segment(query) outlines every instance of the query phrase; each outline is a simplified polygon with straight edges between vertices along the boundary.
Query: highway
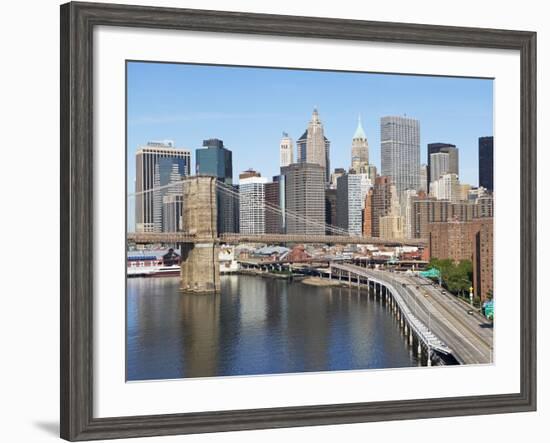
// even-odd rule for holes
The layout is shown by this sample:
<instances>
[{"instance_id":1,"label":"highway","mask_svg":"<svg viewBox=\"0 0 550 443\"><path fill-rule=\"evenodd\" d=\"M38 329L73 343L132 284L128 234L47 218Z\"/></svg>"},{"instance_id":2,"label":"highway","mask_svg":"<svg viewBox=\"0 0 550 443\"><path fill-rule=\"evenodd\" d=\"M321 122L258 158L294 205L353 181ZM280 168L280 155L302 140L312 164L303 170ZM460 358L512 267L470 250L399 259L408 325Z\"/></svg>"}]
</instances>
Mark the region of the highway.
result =
<instances>
[{"instance_id":1,"label":"highway","mask_svg":"<svg viewBox=\"0 0 550 443\"><path fill-rule=\"evenodd\" d=\"M478 313L468 314L471 306L447 292L443 293L441 288L428 280L408 273L380 271L351 266L380 281L387 282L397 289L413 314L436 336L450 348L455 359L461 364L486 364L492 362L493 325Z\"/></svg>"}]
</instances>

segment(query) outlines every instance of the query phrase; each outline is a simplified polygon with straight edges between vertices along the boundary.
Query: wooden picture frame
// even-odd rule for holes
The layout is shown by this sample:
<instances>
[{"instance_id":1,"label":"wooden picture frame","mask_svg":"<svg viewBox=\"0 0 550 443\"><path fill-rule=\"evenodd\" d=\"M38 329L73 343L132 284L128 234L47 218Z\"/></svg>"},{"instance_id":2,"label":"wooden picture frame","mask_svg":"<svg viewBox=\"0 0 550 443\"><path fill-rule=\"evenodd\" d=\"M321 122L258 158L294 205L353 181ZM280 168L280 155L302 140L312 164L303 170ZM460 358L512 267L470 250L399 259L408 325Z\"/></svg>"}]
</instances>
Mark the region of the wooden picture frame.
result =
<instances>
[{"instance_id":1,"label":"wooden picture frame","mask_svg":"<svg viewBox=\"0 0 550 443\"><path fill-rule=\"evenodd\" d=\"M61 437L70 441L303 426L529 411L536 409L536 34L531 32L304 17L89 3L69 3L61 6L61 278ZM511 394L276 408L125 417L93 418L93 240L93 153L92 135L93 103L92 78L93 28L100 25L111 26L257 34L306 38L338 39L518 50L521 58L521 295L521 389L519 394Z\"/></svg>"}]
</instances>

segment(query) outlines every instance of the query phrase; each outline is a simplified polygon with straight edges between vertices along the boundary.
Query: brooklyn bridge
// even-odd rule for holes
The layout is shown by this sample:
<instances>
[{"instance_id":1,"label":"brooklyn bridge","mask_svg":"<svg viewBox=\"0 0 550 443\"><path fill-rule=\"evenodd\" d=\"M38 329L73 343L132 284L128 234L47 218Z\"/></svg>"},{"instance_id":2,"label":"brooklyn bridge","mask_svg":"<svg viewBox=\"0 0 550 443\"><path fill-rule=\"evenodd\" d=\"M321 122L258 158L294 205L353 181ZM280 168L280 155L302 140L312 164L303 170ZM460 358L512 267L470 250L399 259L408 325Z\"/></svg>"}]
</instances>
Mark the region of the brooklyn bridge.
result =
<instances>
[{"instance_id":1,"label":"brooklyn bridge","mask_svg":"<svg viewBox=\"0 0 550 443\"><path fill-rule=\"evenodd\" d=\"M271 205L266 202L261 202L262 208L267 212L271 211L283 217L297 221L304 227L303 232L285 233L217 233L217 193L221 193L234 199L238 199L238 193L212 176L189 176L178 182L129 196L140 200L136 204L146 204L146 199L152 200L154 193L164 188L177 188L177 194L181 196L181 215L178 230L173 232L127 232L127 240L129 244L153 244L178 245L181 250L181 288L185 291L203 293L219 291L220 278L218 256L220 244L260 243L267 244L288 244L292 243L309 244L365 244L389 246L411 246L424 247L428 242L424 239L389 239L351 235L347 230L316 220L311 220L299 213ZM316 229L311 229L314 233L307 233L310 226ZM325 234L319 234L320 226Z\"/></svg>"}]
</instances>

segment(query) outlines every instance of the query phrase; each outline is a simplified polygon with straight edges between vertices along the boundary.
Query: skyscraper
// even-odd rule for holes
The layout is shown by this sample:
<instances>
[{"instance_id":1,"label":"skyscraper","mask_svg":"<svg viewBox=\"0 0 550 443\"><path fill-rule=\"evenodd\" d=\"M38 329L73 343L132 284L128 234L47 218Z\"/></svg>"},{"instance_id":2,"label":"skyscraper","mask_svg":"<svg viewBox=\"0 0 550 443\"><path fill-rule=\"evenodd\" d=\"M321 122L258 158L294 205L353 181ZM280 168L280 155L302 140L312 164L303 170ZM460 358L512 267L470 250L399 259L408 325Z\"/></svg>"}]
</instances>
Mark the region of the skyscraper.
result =
<instances>
[{"instance_id":1,"label":"skyscraper","mask_svg":"<svg viewBox=\"0 0 550 443\"><path fill-rule=\"evenodd\" d=\"M479 186L481 186L492 192L493 192L493 146L494 140L492 136L488 137L480 137L478 142L479 154Z\"/></svg>"},{"instance_id":2,"label":"skyscraper","mask_svg":"<svg viewBox=\"0 0 550 443\"><path fill-rule=\"evenodd\" d=\"M325 233L325 171L323 167L317 164L311 163L295 163L281 169L281 173L284 177L285 181L285 207L288 212L286 215L286 232L290 234L312 234L321 235Z\"/></svg>"},{"instance_id":3,"label":"skyscraper","mask_svg":"<svg viewBox=\"0 0 550 443\"><path fill-rule=\"evenodd\" d=\"M136 153L136 176L135 189L136 193L135 212L136 232L163 232L163 218L162 209L163 200L170 188L161 188L175 181L178 174L180 178L190 175L190 151L185 149L176 149L172 141L153 141L144 146L139 147Z\"/></svg>"},{"instance_id":4,"label":"skyscraper","mask_svg":"<svg viewBox=\"0 0 550 443\"><path fill-rule=\"evenodd\" d=\"M229 149L225 148L222 140L214 138L203 141L203 148L196 149L196 175L208 175L215 176L220 183L220 187L224 186L225 191L218 188L216 195L217 211L217 227L218 233L231 232L236 232L234 195L237 192L233 186L232 161L232 153Z\"/></svg>"},{"instance_id":5,"label":"skyscraper","mask_svg":"<svg viewBox=\"0 0 550 443\"><path fill-rule=\"evenodd\" d=\"M443 175L449 173L449 154L444 152L438 152L430 155L430 183L434 182L434 181L439 179Z\"/></svg>"},{"instance_id":6,"label":"skyscraper","mask_svg":"<svg viewBox=\"0 0 550 443\"><path fill-rule=\"evenodd\" d=\"M441 153L445 153L449 155L448 162L448 168L447 172L459 175L459 159L458 150L455 145L447 143L441 143L431 143L427 145L428 167L428 191L429 189L429 183L435 179L432 179L431 166L432 161L431 156L432 154ZM440 177L435 177L436 179Z\"/></svg>"},{"instance_id":7,"label":"skyscraper","mask_svg":"<svg viewBox=\"0 0 550 443\"><path fill-rule=\"evenodd\" d=\"M280 176L274 176L273 181L265 184L265 232L274 234L282 232L283 220L282 221L281 191L285 189L281 185Z\"/></svg>"},{"instance_id":8,"label":"skyscraper","mask_svg":"<svg viewBox=\"0 0 550 443\"><path fill-rule=\"evenodd\" d=\"M294 163L293 146L293 141L286 132L283 132L283 136L280 142L280 167L284 167L290 165L288 164Z\"/></svg>"},{"instance_id":9,"label":"skyscraper","mask_svg":"<svg viewBox=\"0 0 550 443\"><path fill-rule=\"evenodd\" d=\"M458 202L461 196L460 185L457 174L452 173L440 175L440 178L434 181L430 185L430 195L439 200L448 200L454 202Z\"/></svg>"},{"instance_id":10,"label":"skyscraper","mask_svg":"<svg viewBox=\"0 0 550 443\"><path fill-rule=\"evenodd\" d=\"M392 211L392 207L396 199L395 192L395 187L392 183L390 178L386 176L378 176L375 180L373 187L370 212L371 218L371 228L370 232L372 237L380 237L380 218L387 215L390 215Z\"/></svg>"},{"instance_id":11,"label":"skyscraper","mask_svg":"<svg viewBox=\"0 0 550 443\"><path fill-rule=\"evenodd\" d=\"M352 139L351 160L351 168L357 173L362 173L367 172L368 165L369 159L369 148L367 139L366 135L362 126L360 117L359 116L356 130Z\"/></svg>"},{"instance_id":12,"label":"skyscraper","mask_svg":"<svg viewBox=\"0 0 550 443\"><path fill-rule=\"evenodd\" d=\"M378 221L379 227L379 237L389 239L402 239L404 236L404 218L401 214L401 210L400 201L397 195L394 185L390 185L390 192L391 196L390 201L390 211L385 215L380 216ZM410 189L403 191L402 201L406 198L408 192L415 191Z\"/></svg>"},{"instance_id":13,"label":"skyscraper","mask_svg":"<svg viewBox=\"0 0 550 443\"><path fill-rule=\"evenodd\" d=\"M336 187L333 187L325 189L325 220L328 226L329 225L335 226L337 222L336 223L337 217L337 191Z\"/></svg>"},{"instance_id":14,"label":"skyscraper","mask_svg":"<svg viewBox=\"0 0 550 443\"><path fill-rule=\"evenodd\" d=\"M306 130L303 134L297 141L297 159L298 163L308 163L317 164L324 168L325 182L328 183L330 179L330 141L325 137L323 125L319 117L317 109L315 107L310 121Z\"/></svg>"},{"instance_id":15,"label":"skyscraper","mask_svg":"<svg viewBox=\"0 0 550 443\"><path fill-rule=\"evenodd\" d=\"M372 237L372 222L373 200L373 188L369 189L369 190L365 199L365 202L363 214L363 236L368 237Z\"/></svg>"},{"instance_id":16,"label":"skyscraper","mask_svg":"<svg viewBox=\"0 0 550 443\"><path fill-rule=\"evenodd\" d=\"M333 189L337 189L337 182L338 178L345 174L346 174L346 170L343 168L335 168L333 172L330 175L330 183L329 187Z\"/></svg>"},{"instance_id":17,"label":"skyscraper","mask_svg":"<svg viewBox=\"0 0 550 443\"><path fill-rule=\"evenodd\" d=\"M203 148L196 149L196 175L209 175L217 177L221 182L228 184L232 184L233 179L232 170L232 153L229 149L225 148L222 140L214 138L203 141Z\"/></svg>"},{"instance_id":18,"label":"skyscraper","mask_svg":"<svg viewBox=\"0 0 550 443\"><path fill-rule=\"evenodd\" d=\"M240 234L265 234L265 187L267 183L267 178L263 177L251 177L239 180L239 219L240 223L239 230Z\"/></svg>"},{"instance_id":19,"label":"skyscraper","mask_svg":"<svg viewBox=\"0 0 550 443\"><path fill-rule=\"evenodd\" d=\"M381 175L390 177L395 186L398 197L401 198L402 194L405 189L413 189L418 190L420 187L420 125L418 120L409 117L391 116L381 117Z\"/></svg>"},{"instance_id":20,"label":"skyscraper","mask_svg":"<svg viewBox=\"0 0 550 443\"><path fill-rule=\"evenodd\" d=\"M166 193L163 197L162 204L162 232L176 232L182 230L183 201L182 184L177 183L182 180L177 163L172 165L172 171L169 180L169 184L174 185L167 188Z\"/></svg>"},{"instance_id":21,"label":"skyscraper","mask_svg":"<svg viewBox=\"0 0 550 443\"><path fill-rule=\"evenodd\" d=\"M402 206L401 213L403 217L403 236L406 238L413 238L412 229L413 207L413 200L418 196L418 191L410 189L404 192L404 197L402 201ZM420 192L424 191L419 191Z\"/></svg>"},{"instance_id":22,"label":"skyscraper","mask_svg":"<svg viewBox=\"0 0 550 443\"><path fill-rule=\"evenodd\" d=\"M424 191L422 192L428 193L429 189L428 182L429 184L428 172L428 168L427 164L421 164L420 171L420 187L419 191Z\"/></svg>"},{"instance_id":23,"label":"skyscraper","mask_svg":"<svg viewBox=\"0 0 550 443\"><path fill-rule=\"evenodd\" d=\"M371 187L371 182L367 173L358 174L349 173L342 176L338 179L336 201L336 219L338 227L348 231L349 235L356 236L361 236L363 229L363 213L365 206L365 202L368 192Z\"/></svg>"}]
</instances>

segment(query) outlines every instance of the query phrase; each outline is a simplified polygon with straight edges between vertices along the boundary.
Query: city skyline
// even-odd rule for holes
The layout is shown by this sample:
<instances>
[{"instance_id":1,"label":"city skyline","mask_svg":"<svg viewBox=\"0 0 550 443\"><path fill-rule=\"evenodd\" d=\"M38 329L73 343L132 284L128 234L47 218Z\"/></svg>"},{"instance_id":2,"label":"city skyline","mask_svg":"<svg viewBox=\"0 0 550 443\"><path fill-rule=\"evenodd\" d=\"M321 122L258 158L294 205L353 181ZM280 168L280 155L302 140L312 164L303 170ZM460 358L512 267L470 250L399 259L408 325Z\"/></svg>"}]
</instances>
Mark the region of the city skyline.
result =
<instances>
[{"instance_id":1,"label":"city skyline","mask_svg":"<svg viewBox=\"0 0 550 443\"><path fill-rule=\"evenodd\" d=\"M135 231L132 227L132 199L128 199L127 264L127 295L138 303L140 313L165 311L157 325L147 319L145 328L134 328L126 336L147 335L150 324L164 338L167 329L176 331L158 365L159 347L128 343L129 380L346 369L457 364L484 364L492 362L493 280L493 194L492 80L482 80L230 67L141 64L128 68L128 185L130 197L135 189ZM387 325L354 309L352 319L361 316L361 324L375 324L382 343L375 353L351 344L349 355L337 360L313 357L306 339L313 331L314 343L332 343L327 337L342 335L344 344L353 341L346 324L344 334L333 329L343 317L326 305L312 306L312 300L328 302L336 299L379 303L388 320ZM409 359L394 360L397 352L387 338L396 330ZM376 335L360 327L357 334L362 345L376 343ZM235 358L243 341L260 344L246 350L246 358ZM173 283L148 285L146 277L170 277ZM200 331L196 320L203 311L208 329ZM289 326L287 318L299 318L305 329ZM222 340L216 345L217 337L238 336L237 344ZM269 281L273 285L269 295L262 295L261 286ZM432 154L429 187L427 150ZM213 296L216 304L209 307L202 302ZM173 314L177 327L166 327ZM341 343L331 353L342 356ZM257 325L268 325L265 335ZM276 321L284 317L282 330Z\"/></svg>"},{"instance_id":2,"label":"city skyline","mask_svg":"<svg viewBox=\"0 0 550 443\"><path fill-rule=\"evenodd\" d=\"M192 171L196 162L195 151L207 138L220 138L233 154L233 175L252 167L268 178L279 173L279 146L283 132L287 132L295 142L307 127L313 107L317 107L327 137L331 142L330 169L341 167L347 169L351 166L352 140L360 114L369 145L370 163L380 168L380 119L387 115L409 116L420 121L421 164L427 162L426 144L438 142L455 144L460 152L460 178L463 183L478 184L478 137L492 135L492 80L362 73L312 71L266 68L252 68L130 62L128 66L128 190L132 189L135 177L135 151L151 140L173 139L176 147L191 150Z\"/></svg>"}]
</instances>

